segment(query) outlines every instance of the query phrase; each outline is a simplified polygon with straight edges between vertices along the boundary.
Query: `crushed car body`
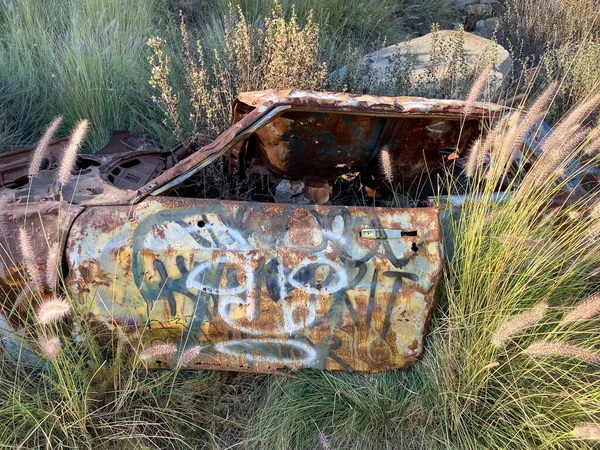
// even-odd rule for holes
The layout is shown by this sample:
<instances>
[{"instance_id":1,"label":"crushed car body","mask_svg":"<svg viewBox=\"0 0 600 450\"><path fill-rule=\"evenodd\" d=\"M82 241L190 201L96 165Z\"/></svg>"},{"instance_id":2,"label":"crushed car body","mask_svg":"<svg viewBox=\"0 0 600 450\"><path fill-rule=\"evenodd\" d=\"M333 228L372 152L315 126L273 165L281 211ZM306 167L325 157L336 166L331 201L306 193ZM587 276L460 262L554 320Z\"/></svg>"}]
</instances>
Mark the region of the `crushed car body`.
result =
<instances>
[{"instance_id":1,"label":"crushed car body","mask_svg":"<svg viewBox=\"0 0 600 450\"><path fill-rule=\"evenodd\" d=\"M307 368L371 372L408 367L422 355L442 270L443 250L438 207L392 208L319 204L297 205L178 197L178 187L226 153L231 176L243 177L250 173L267 173L276 179L304 182L314 203L327 203L331 184L339 175L360 174L362 183L380 196L395 189L426 198L421 182L458 155L508 108L486 103L467 104L461 101L398 97L394 98L291 90L244 93L234 102L232 126L209 144L195 151L181 146L164 153L124 132L115 134L107 147L95 155L80 155L76 173L59 190L52 180L65 141L54 141L39 175L29 178L26 171L32 149L0 156L1 258L2 316L16 330L24 329L32 290L46 294L65 289L103 334L117 328L142 334L146 347L162 343L176 343L178 354L147 361L150 368L175 366L178 356L193 348L199 349L186 365L191 368L263 372ZM33 274L47 273L55 256L65 282ZM22 238L33 252L23 251Z\"/></svg>"}]
</instances>

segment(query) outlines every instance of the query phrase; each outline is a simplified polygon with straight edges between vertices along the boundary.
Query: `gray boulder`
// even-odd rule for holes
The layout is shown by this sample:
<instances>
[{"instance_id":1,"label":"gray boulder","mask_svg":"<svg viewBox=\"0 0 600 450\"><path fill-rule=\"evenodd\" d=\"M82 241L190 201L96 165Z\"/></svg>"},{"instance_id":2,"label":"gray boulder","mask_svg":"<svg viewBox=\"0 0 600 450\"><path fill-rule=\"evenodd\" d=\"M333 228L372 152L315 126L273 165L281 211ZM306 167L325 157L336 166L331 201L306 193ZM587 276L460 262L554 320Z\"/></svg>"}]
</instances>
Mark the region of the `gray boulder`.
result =
<instances>
[{"instance_id":1,"label":"gray boulder","mask_svg":"<svg viewBox=\"0 0 600 450\"><path fill-rule=\"evenodd\" d=\"M430 33L424 36L389 46L364 56L359 62L360 66L366 67L371 79L383 81L396 68L399 59L410 60L410 70L409 79L410 83L416 83L425 78L432 66L431 55L434 49L434 33ZM492 77L501 82L507 74L512 63L509 52L497 43L493 41L471 33L463 32L464 39L463 48L465 56L465 63L470 67L483 67L489 64L493 65ZM442 42L446 45L451 45L460 38L457 31L447 30L437 31L438 43ZM348 67L344 66L337 71L330 74L330 80L344 79Z\"/></svg>"}]
</instances>

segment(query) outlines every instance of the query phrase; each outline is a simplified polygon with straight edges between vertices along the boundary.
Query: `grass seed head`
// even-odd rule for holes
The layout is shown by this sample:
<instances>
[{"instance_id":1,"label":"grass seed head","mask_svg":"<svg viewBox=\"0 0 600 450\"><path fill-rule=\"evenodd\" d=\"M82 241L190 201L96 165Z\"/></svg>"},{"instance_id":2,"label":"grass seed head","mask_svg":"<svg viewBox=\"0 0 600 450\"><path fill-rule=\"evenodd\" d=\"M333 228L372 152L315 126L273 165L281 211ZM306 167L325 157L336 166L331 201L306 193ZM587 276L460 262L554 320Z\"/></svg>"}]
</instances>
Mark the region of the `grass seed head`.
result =
<instances>
[{"instance_id":1,"label":"grass seed head","mask_svg":"<svg viewBox=\"0 0 600 450\"><path fill-rule=\"evenodd\" d=\"M58 285L60 257L59 247L59 243L57 242L51 245L49 249L48 256L48 263L46 267L46 278L47 286L51 289L55 289Z\"/></svg>"},{"instance_id":2,"label":"grass seed head","mask_svg":"<svg viewBox=\"0 0 600 450\"><path fill-rule=\"evenodd\" d=\"M76 163L78 152L86 136L89 124L87 120L81 120L75 127L72 132L71 136L63 154L63 158L58 170L57 177L58 182L62 185L66 184Z\"/></svg>"},{"instance_id":3,"label":"grass seed head","mask_svg":"<svg viewBox=\"0 0 600 450\"><path fill-rule=\"evenodd\" d=\"M196 345L184 351L181 355L178 362L178 366L181 368L187 368L201 353L203 347Z\"/></svg>"},{"instance_id":4,"label":"grass seed head","mask_svg":"<svg viewBox=\"0 0 600 450\"><path fill-rule=\"evenodd\" d=\"M19 246L23 257L23 261L25 265L25 269L29 278L30 287L34 290L43 287L44 282L38 268L37 263L31 244L31 239L28 231L24 228L19 228Z\"/></svg>"},{"instance_id":5,"label":"grass seed head","mask_svg":"<svg viewBox=\"0 0 600 450\"><path fill-rule=\"evenodd\" d=\"M577 322L588 320L597 316L600 314L600 292L598 292L585 299L585 300L577 305L565 316L561 322L561 325L567 326Z\"/></svg>"},{"instance_id":6,"label":"grass seed head","mask_svg":"<svg viewBox=\"0 0 600 450\"><path fill-rule=\"evenodd\" d=\"M161 344L156 344L149 347L141 351L139 355L140 358L145 361L149 361L153 359L163 358L168 358L172 356L177 352L177 348L174 344L170 343L165 343Z\"/></svg>"},{"instance_id":7,"label":"grass seed head","mask_svg":"<svg viewBox=\"0 0 600 450\"><path fill-rule=\"evenodd\" d=\"M574 345L555 342L534 342L522 352L525 354L534 358L547 358L554 357L577 358L589 363L600 364L600 354L595 353Z\"/></svg>"},{"instance_id":8,"label":"grass seed head","mask_svg":"<svg viewBox=\"0 0 600 450\"><path fill-rule=\"evenodd\" d=\"M40 335L37 340L40 349L45 358L51 361L55 360L60 352L61 346L60 341L58 337L54 336L48 338Z\"/></svg>"},{"instance_id":9,"label":"grass seed head","mask_svg":"<svg viewBox=\"0 0 600 450\"><path fill-rule=\"evenodd\" d=\"M489 79L490 74L492 69L492 65L487 65L483 70L476 79L471 88L466 99L467 104L465 110L465 115L469 115L473 108L473 104L476 102L484 88Z\"/></svg>"},{"instance_id":10,"label":"grass seed head","mask_svg":"<svg viewBox=\"0 0 600 450\"><path fill-rule=\"evenodd\" d=\"M578 438L584 440L589 440L600 441L600 425L595 424L591 423L583 423L575 426L572 432L573 435Z\"/></svg>"},{"instance_id":11,"label":"grass seed head","mask_svg":"<svg viewBox=\"0 0 600 450\"><path fill-rule=\"evenodd\" d=\"M35 176L39 171L41 167L43 159L46 153L47 149L62 121L62 117L58 116L50 123L39 142L38 143L35 148L32 159L30 163L28 174L31 177Z\"/></svg>"},{"instance_id":12,"label":"grass seed head","mask_svg":"<svg viewBox=\"0 0 600 450\"><path fill-rule=\"evenodd\" d=\"M492 343L497 348L503 348L509 340L514 336L519 334L528 329L536 326L546 313L548 305L544 300L535 305L533 308L503 322L498 328L492 339Z\"/></svg>"},{"instance_id":13,"label":"grass seed head","mask_svg":"<svg viewBox=\"0 0 600 450\"><path fill-rule=\"evenodd\" d=\"M384 176L386 181L391 185L393 185L393 167L391 154L388 146L386 146L381 149L380 154L380 165Z\"/></svg>"},{"instance_id":14,"label":"grass seed head","mask_svg":"<svg viewBox=\"0 0 600 450\"><path fill-rule=\"evenodd\" d=\"M38 307L37 314L38 323L42 326L44 326L60 320L70 314L71 310L71 305L65 298L54 298L44 302Z\"/></svg>"}]
</instances>

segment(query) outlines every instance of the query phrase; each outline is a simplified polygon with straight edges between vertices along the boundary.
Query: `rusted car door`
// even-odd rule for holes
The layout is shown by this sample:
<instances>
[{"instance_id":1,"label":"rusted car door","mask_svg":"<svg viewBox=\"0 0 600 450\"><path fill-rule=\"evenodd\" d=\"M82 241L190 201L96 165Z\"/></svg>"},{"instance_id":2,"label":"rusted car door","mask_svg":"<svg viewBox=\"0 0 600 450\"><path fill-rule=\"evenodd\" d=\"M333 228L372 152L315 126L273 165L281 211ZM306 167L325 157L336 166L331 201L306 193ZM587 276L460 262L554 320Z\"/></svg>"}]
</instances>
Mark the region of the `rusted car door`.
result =
<instances>
[{"instance_id":1,"label":"rusted car door","mask_svg":"<svg viewBox=\"0 0 600 450\"><path fill-rule=\"evenodd\" d=\"M192 347L198 348L197 356L187 365L197 368L270 372L283 368L314 368L336 370L377 371L407 367L421 355L428 323L435 304L435 289L440 279L442 252L437 208L404 209L330 206L302 206L161 197L148 197L137 205L108 208L89 208L78 217L68 238L67 257L69 268L68 286L80 304L89 307L90 313L107 326L124 325L142 331L146 346L167 342L177 343L179 355ZM167 358L157 357L149 363L154 368L176 364L177 355Z\"/></svg>"}]
</instances>

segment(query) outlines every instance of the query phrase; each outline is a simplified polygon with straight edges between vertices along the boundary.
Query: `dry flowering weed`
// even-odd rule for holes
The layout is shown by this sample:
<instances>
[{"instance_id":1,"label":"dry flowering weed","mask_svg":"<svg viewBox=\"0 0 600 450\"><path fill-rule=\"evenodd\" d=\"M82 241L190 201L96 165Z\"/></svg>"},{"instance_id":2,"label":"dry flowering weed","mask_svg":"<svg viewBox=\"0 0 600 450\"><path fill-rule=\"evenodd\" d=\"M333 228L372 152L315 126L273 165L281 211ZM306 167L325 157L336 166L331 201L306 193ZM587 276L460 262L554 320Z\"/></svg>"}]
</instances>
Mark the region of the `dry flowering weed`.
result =
<instances>
[{"instance_id":1,"label":"dry flowering weed","mask_svg":"<svg viewBox=\"0 0 600 450\"><path fill-rule=\"evenodd\" d=\"M147 42L153 53L148 60L153 71L149 83L161 94L152 98L163 107L166 119L178 139L185 142L186 137L199 135L215 135L225 130L230 122L230 106L240 92L268 89L323 89L328 74L326 65L319 62L319 26L314 21L314 14L310 11L302 27L299 23L293 7L289 17L285 17L281 3L276 0L263 28L248 22L240 6L234 7L230 5L229 14L225 19L224 46L222 50L215 49L212 58L208 59L200 42L192 44L183 15L180 14L180 28L185 70L186 95L190 108L189 120L183 120L178 96L170 78L172 64L166 49L166 42L159 37L151 37Z\"/></svg>"}]
</instances>

